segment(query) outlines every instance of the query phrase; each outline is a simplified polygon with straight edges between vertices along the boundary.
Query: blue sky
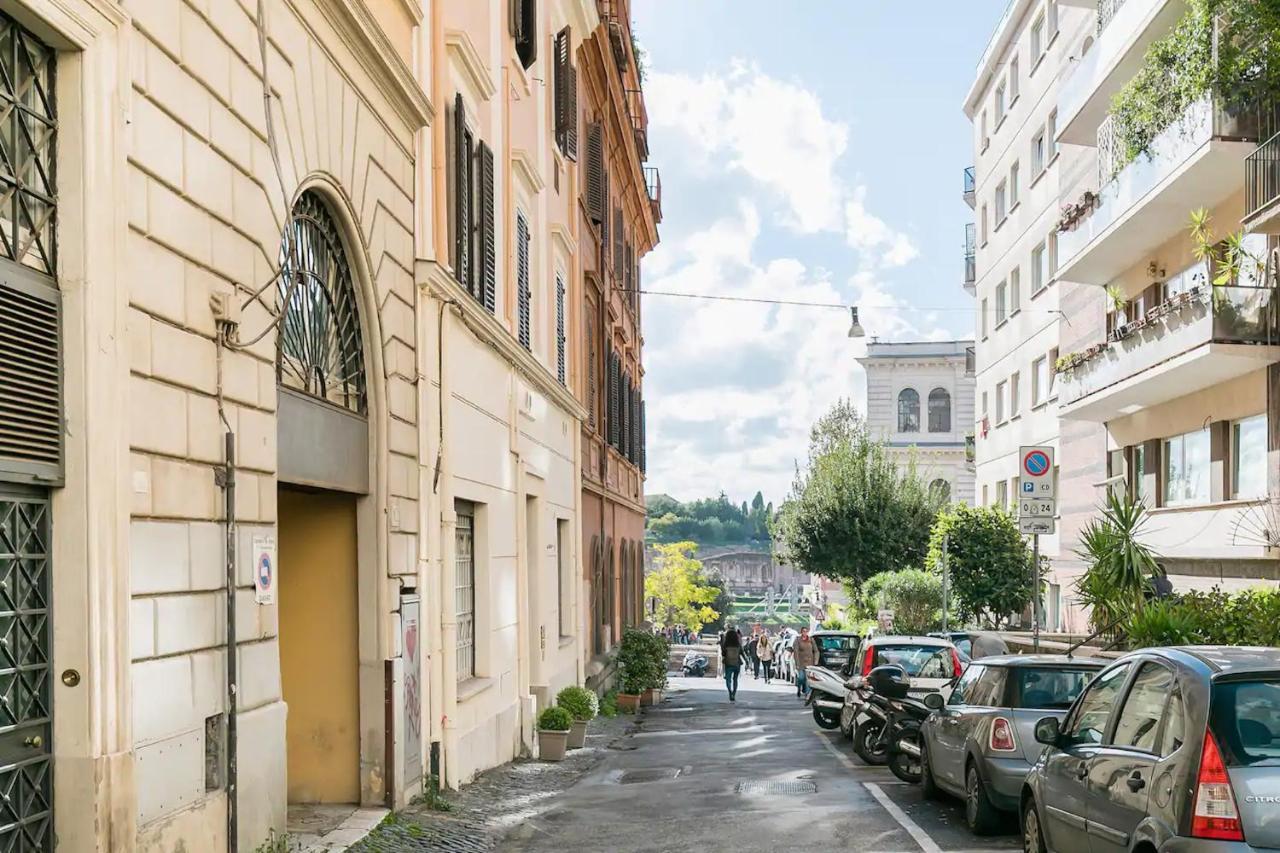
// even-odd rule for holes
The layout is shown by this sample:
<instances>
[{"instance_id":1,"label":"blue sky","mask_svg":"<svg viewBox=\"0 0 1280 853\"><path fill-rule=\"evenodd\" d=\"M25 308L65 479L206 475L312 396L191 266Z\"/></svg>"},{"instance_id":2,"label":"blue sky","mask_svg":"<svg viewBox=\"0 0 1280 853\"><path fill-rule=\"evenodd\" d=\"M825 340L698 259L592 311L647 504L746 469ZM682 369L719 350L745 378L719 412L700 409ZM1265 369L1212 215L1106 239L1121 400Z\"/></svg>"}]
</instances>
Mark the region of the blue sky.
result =
<instances>
[{"instance_id":1,"label":"blue sky","mask_svg":"<svg viewBox=\"0 0 1280 853\"><path fill-rule=\"evenodd\" d=\"M644 262L645 289L859 305L868 334L887 340L972 337L972 301L962 289L962 227L973 215L961 199L962 171L972 160L970 128L960 108L979 58L1007 0L932 0L912 5L880 0L633 0L634 29L648 57L647 98L652 163L661 169L663 188L662 244ZM847 339L848 315L838 312L645 296L644 309L649 492L690 499L725 491L737 502L762 489L767 499L780 503L807 448L807 427L839 397L850 397L862 409L865 380L855 360L866 344Z\"/></svg>"}]
</instances>

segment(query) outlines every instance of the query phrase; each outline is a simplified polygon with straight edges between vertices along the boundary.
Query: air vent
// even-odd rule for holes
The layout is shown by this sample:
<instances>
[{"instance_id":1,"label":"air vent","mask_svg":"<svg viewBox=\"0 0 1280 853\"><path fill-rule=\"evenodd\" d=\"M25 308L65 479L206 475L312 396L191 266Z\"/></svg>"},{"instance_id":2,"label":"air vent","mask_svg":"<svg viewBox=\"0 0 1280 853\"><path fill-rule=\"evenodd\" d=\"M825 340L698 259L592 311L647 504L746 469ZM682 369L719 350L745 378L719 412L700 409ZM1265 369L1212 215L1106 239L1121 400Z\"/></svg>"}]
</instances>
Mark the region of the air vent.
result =
<instances>
[{"instance_id":1,"label":"air vent","mask_svg":"<svg viewBox=\"0 0 1280 853\"><path fill-rule=\"evenodd\" d=\"M57 479L61 473L61 426L59 309L56 290L45 285L0 280L0 472L9 472L44 480Z\"/></svg>"}]
</instances>

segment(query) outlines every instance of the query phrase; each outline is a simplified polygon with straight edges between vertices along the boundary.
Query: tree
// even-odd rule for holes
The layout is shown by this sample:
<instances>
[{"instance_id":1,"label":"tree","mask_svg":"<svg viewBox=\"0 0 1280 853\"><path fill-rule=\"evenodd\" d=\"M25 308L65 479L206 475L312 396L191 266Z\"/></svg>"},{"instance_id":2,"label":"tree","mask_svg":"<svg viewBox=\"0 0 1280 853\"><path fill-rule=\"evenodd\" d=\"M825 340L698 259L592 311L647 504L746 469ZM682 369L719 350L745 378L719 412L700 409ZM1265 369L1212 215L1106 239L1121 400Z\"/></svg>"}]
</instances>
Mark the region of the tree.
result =
<instances>
[{"instance_id":1,"label":"tree","mask_svg":"<svg viewBox=\"0 0 1280 853\"><path fill-rule=\"evenodd\" d=\"M998 630L1013 613L1019 613L1030 604L1032 553L1018 529L1016 520L1001 507L972 507L958 503L940 514L930 536L928 563L936 569L941 567L943 543L947 542L949 596L956 601L958 614L964 619L975 619Z\"/></svg>"},{"instance_id":2,"label":"tree","mask_svg":"<svg viewBox=\"0 0 1280 853\"><path fill-rule=\"evenodd\" d=\"M655 570L646 576L644 586L645 597L654 601L655 611L654 622L660 627L687 627L695 632L721 615L710 606L721 590L709 583L704 575L702 563L694 558L698 546L693 541L656 545Z\"/></svg>"},{"instance_id":3,"label":"tree","mask_svg":"<svg viewBox=\"0 0 1280 853\"><path fill-rule=\"evenodd\" d=\"M875 619L880 609L891 609L894 613L894 631L906 634L922 634L935 629L939 625L942 600L942 581L938 574L920 569L905 569L900 571L879 573L864 583L862 600L866 609L865 618Z\"/></svg>"},{"instance_id":4,"label":"tree","mask_svg":"<svg viewBox=\"0 0 1280 853\"><path fill-rule=\"evenodd\" d=\"M1089 567L1076 585L1082 599L1091 609L1091 619L1096 630L1104 630L1116 622L1129 619L1141 612L1153 578L1161 571L1154 553L1141 540L1141 533L1148 519L1145 503L1115 489L1108 492L1101 517L1091 520L1081 532L1078 554Z\"/></svg>"},{"instance_id":5,"label":"tree","mask_svg":"<svg viewBox=\"0 0 1280 853\"><path fill-rule=\"evenodd\" d=\"M779 540L781 556L803 571L834 579L847 579L858 585L877 573L921 566L924 562L930 529L942 503L920 476L911 457L900 464L890 457L884 444L872 438L860 416L849 403L842 401L816 423L811 432L808 464L802 469L798 468L792 488L774 523L774 538Z\"/></svg>"}]
</instances>

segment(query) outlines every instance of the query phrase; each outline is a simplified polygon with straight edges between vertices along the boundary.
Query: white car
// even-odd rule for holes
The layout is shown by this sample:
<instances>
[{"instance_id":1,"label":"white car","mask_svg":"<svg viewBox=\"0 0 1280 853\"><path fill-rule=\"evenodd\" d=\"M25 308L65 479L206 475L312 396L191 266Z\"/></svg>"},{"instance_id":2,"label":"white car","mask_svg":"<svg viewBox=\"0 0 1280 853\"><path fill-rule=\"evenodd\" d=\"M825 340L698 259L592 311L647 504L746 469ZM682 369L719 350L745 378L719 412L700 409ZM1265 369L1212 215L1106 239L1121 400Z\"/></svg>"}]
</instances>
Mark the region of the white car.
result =
<instances>
[{"instance_id":1,"label":"white car","mask_svg":"<svg viewBox=\"0 0 1280 853\"><path fill-rule=\"evenodd\" d=\"M863 643L856 656L851 683L856 684L874 668L882 665L895 664L904 668L910 680L909 694L918 700L927 693L938 692L949 695L951 683L963 672L964 666L958 650L950 640L938 637L886 635L871 637ZM851 689L847 694L840 721L840 731L847 737L852 737L861 704L857 691Z\"/></svg>"}]
</instances>

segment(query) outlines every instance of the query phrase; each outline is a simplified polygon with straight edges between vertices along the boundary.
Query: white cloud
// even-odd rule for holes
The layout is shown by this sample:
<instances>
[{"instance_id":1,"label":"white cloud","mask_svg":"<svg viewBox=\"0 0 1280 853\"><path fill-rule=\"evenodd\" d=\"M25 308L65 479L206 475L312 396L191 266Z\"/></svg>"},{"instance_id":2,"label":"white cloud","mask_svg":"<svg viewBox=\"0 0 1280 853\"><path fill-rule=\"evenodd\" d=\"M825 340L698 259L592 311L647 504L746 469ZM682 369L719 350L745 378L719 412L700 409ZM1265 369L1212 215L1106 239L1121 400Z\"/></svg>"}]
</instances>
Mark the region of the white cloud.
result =
<instances>
[{"instance_id":1,"label":"white cloud","mask_svg":"<svg viewBox=\"0 0 1280 853\"><path fill-rule=\"evenodd\" d=\"M893 230L883 220L869 212L865 207L866 186L859 186L850 195L845 204L846 240L850 246L861 251L865 257L886 267L900 267L917 257L918 252L907 235Z\"/></svg>"}]
</instances>

